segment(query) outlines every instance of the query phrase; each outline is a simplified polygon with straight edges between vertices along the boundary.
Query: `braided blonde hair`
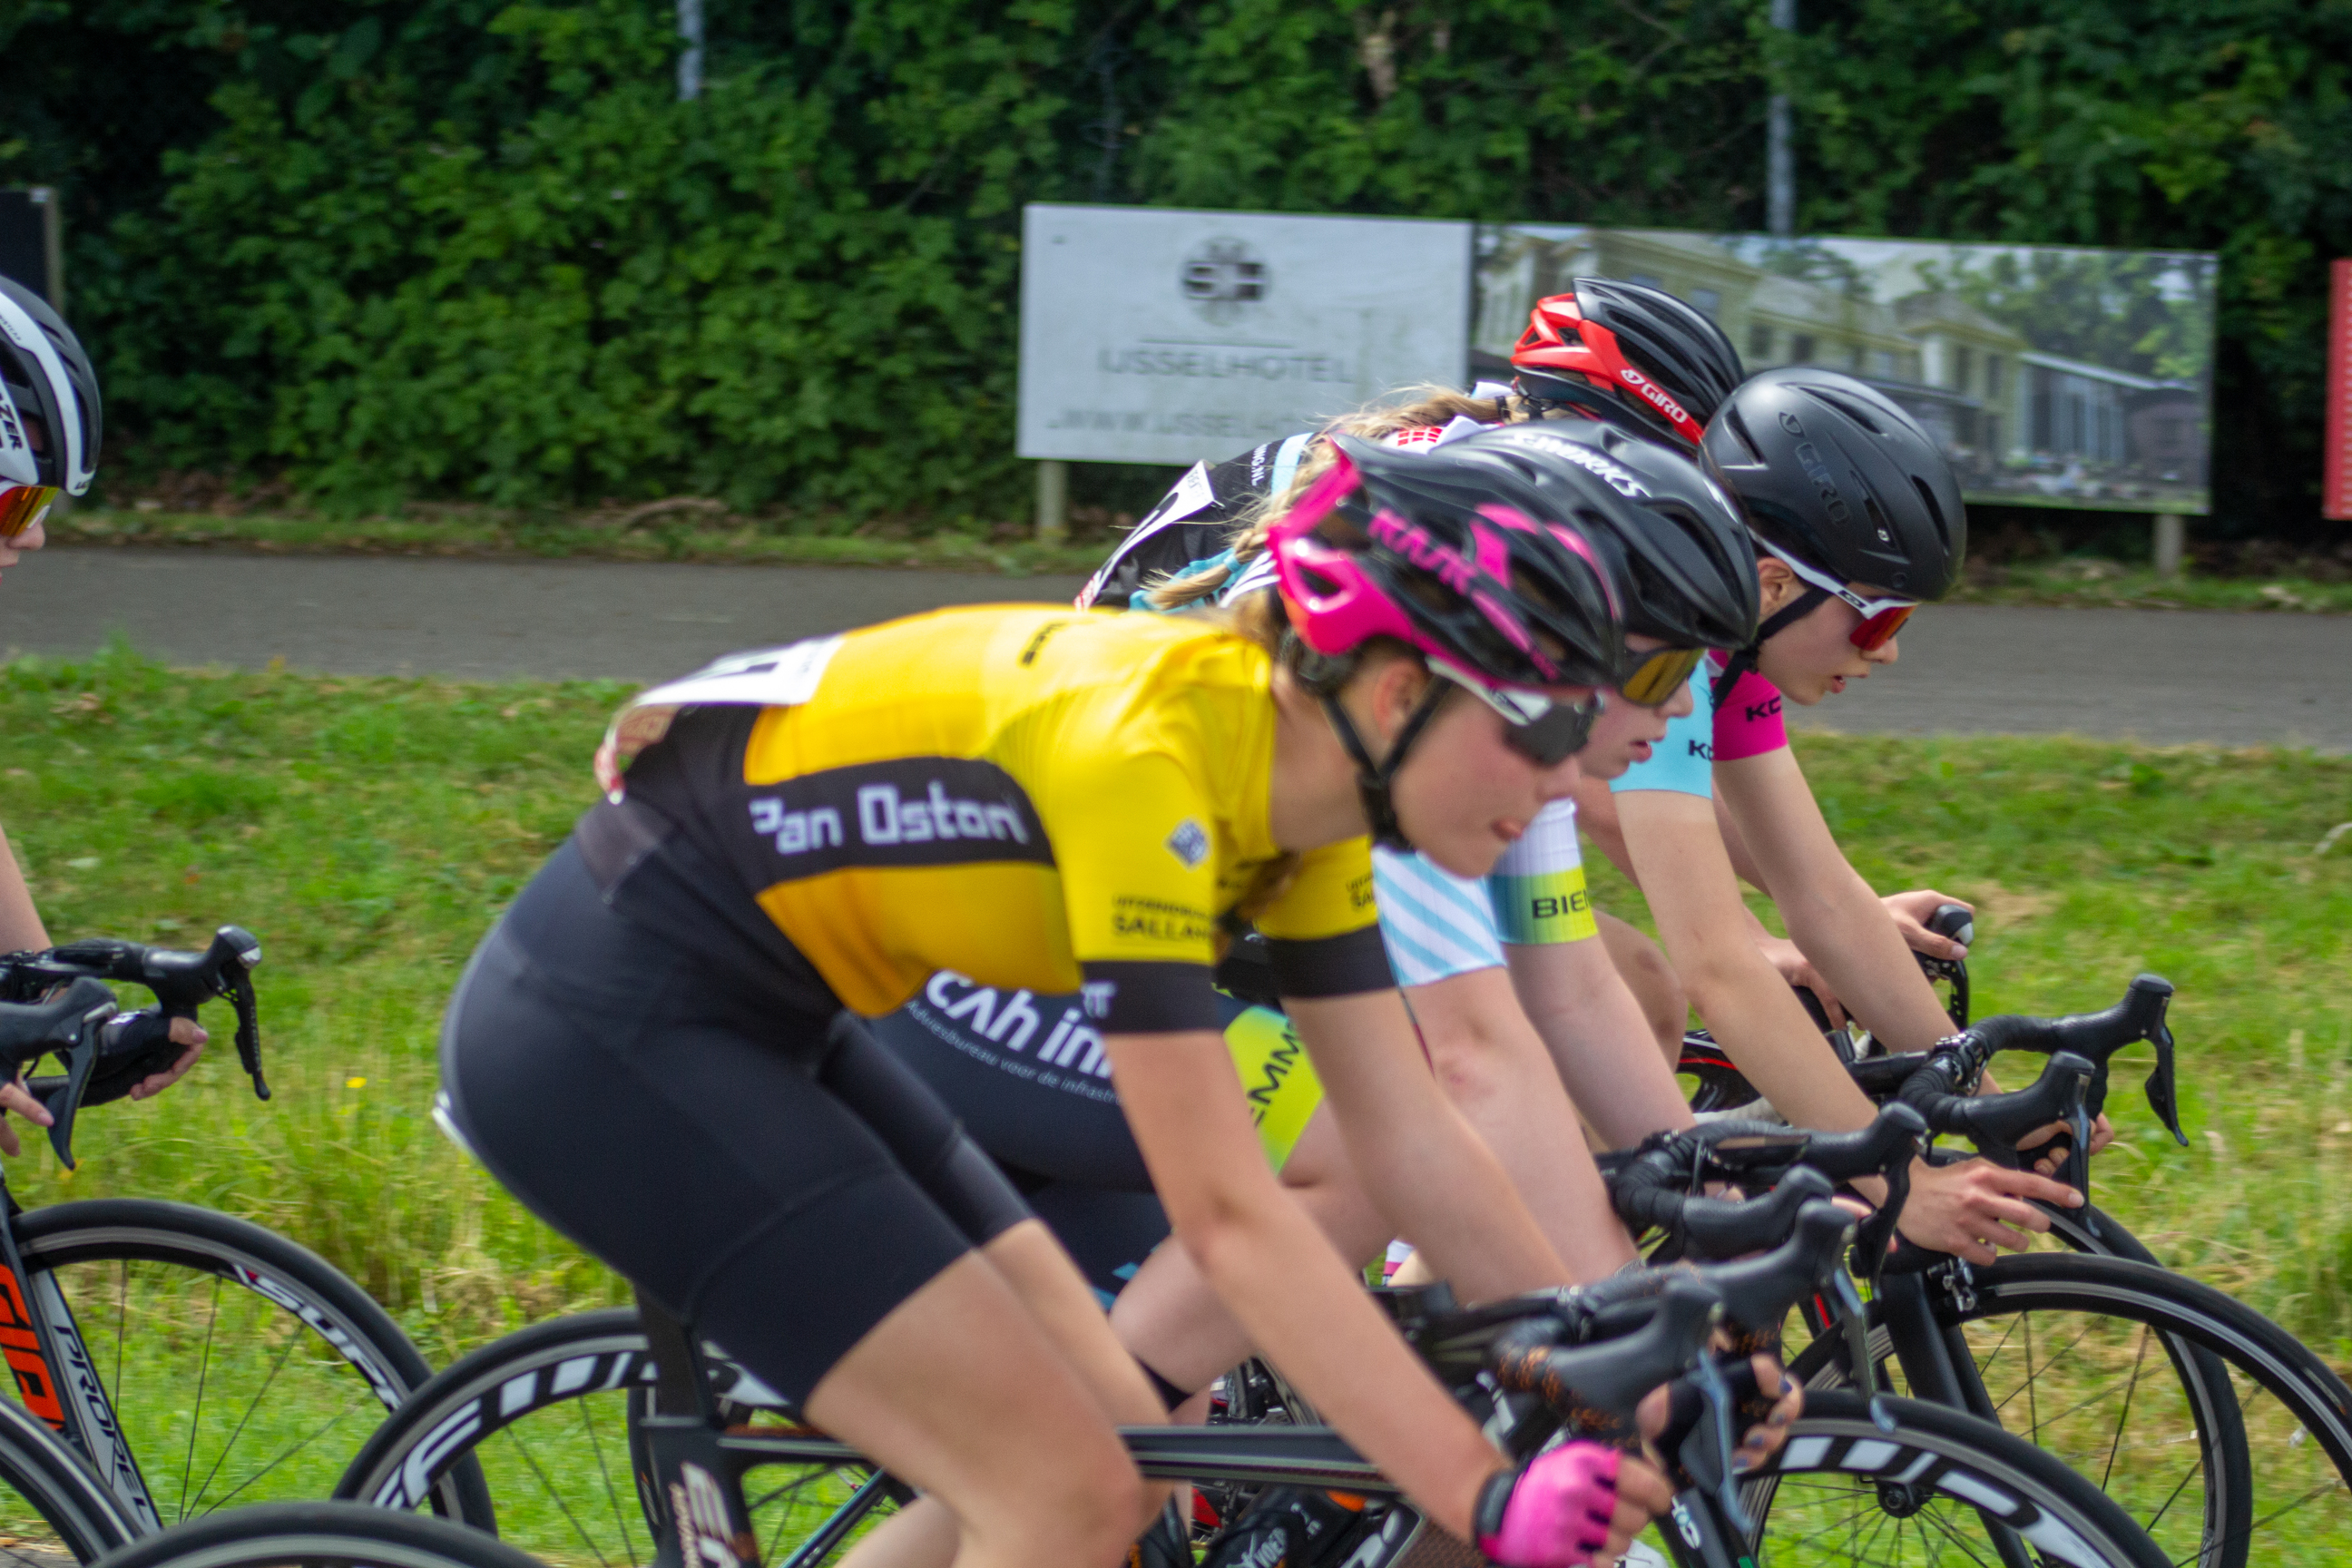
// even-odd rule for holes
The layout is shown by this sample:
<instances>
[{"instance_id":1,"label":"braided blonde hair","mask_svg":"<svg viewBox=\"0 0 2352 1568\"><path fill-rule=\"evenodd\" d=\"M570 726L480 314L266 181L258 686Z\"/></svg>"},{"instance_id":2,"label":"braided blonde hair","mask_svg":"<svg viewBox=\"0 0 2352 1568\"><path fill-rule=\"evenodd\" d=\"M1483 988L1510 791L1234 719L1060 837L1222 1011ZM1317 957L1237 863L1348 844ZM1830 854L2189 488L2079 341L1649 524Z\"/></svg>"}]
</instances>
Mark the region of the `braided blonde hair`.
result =
<instances>
[{"instance_id":1,"label":"braided blonde hair","mask_svg":"<svg viewBox=\"0 0 2352 1568\"><path fill-rule=\"evenodd\" d=\"M1287 511L1301 493L1329 466L1334 448L1321 437L1339 433L1373 440L1406 429L1444 426L1463 416L1487 424L1515 423L1535 416L1535 405L1524 397L1476 398L1443 385L1430 384L1410 389L1414 400L1402 405L1369 407L1330 422L1311 443L1287 486L1252 503L1236 520L1228 545L1233 560L1180 574L1165 574L1145 589L1146 602L1154 610L1176 611L1207 601L1263 552L1269 528Z\"/></svg>"}]
</instances>

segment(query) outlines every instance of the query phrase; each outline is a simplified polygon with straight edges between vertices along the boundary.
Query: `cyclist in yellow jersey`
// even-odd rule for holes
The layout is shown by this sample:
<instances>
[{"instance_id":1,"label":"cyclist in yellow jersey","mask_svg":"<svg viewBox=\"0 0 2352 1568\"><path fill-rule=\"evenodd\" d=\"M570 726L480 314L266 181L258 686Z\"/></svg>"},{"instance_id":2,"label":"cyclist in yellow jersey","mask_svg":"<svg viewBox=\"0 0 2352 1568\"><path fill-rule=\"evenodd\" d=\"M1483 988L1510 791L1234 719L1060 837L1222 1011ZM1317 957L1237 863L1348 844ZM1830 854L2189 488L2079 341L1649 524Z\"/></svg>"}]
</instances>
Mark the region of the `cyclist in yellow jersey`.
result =
<instances>
[{"instance_id":1,"label":"cyclist in yellow jersey","mask_svg":"<svg viewBox=\"0 0 2352 1568\"><path fill-rule=\"evenodd\" d=\"M1379 487L1340 456L1276 531L1284 592L1234 625L1006 607L942 613L730 662L642 697L618 718L599 761L608 795L487 938L453 1001L443 1043L450 1121L531 1207L711 1335L807 1414L928 1494L895 1528L900 1550L951 1539L961 1563L1114 1561L1154 1506L1111 1426L1159 1418L1160 1402L1060 1249L932 1095L851 1018L895 1008L945 969L988 987L1080 994L1055 1059L1106 1062L1175 1232L1245 1330L1333 1423L1443 1524L1506 1564L1609 1560L1668 1498L1655 1471L1571 1443L1514 1472L1365 1300L1351 1269L1273 1180L1223 1037L1210 973L1228 917L1247 917L1268 937L1276 982L1351 1150L1378 1151L1362 1180L1471 1300L1566 1283L1567 1270L1427 1070L1384 963L1369 893L1366 830L1476 876L1562 791L1624 642L1588 546L1570 528L1460 489Z\"/></svg>"}]
</instances>

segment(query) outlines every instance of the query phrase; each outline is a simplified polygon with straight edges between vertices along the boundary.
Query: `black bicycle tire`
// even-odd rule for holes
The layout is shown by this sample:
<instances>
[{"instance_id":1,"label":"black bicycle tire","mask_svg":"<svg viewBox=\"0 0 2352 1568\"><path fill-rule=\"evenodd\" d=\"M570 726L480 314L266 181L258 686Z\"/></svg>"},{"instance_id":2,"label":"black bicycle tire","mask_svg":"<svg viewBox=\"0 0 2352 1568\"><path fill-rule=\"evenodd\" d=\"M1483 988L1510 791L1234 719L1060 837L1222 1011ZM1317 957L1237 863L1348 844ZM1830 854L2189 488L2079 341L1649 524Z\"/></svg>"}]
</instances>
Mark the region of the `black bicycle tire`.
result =
<instances>
[{"instance_id":1,"label":"black bicycle tire","mask_svg":"<svg viewBox=\"0 0 2352 1568\"><path fill-rule=\"evenodd\" d=\"M395 1568L546 1568L542 1563L484 1532L434 1517L334 1502L263 1503L197 1518L136 1540L100 1560L105 1568L265 1568L293 1563Z\"/></svg>"},{"instance_id":2,"label":"black bicycle tire","mask_svg":"<svg viewBox=\"0 0 2352 1568\"><path fill-rule=\"evenodd\" d=\"M2171 1568L2167 1558L2126 1514L2092 1483L2042 1450L1971 1415L1916 1401L1884 1395L1877 1404L1892 1425L1874 1420L1870 1400L1844 1390L1808 1393L1806 1411L1791 1425L1784 1446L1742 1489L1758 1528L1748 1545L1760 1563L1777 1482L1792 1474L1835 1472L1849 1475L1885 1474L1905 1468L1902 1448L1964 1456L1979 1480L2014 1494L2009 1500L2031 1505L2043 1520L2055 1521L2115 1568ZM2048 1554L2053 1548L2021 1511L2000 1516ZM1982 1509L1984 1496L1953 1490L1974 1509ZM1893 1451L1865 1463L1874 1443ZM1669 1522L1664 1531L1678 1552L1682 1546ZM1920 1479L1941 1480L1947 1473L1931 1471Z\"/></svg>"},{"instance_id":3,"label":"black bicycle tire","mask_svg":"<svg viewBox=\"0 0 2352 1568\"><path fill-rule=\"evenodd\" d=\"M2352 1485L2352 1391L2326 1363L2289 1331L2225 1293L2152 1263L2117 1257L2070 1251L2009 1256L1969 1273L1973 1301L1954 1310L1960 1322L1988 1321L2008 1310L2074 1310L2140 1322L2169 1341L2183 1341L2198 1359L2221 1367L2219 1384L2225 1389L2232 1367L2268 1392L2311 1435L2347 1485ZM1791 1370L1801 1381L1818 1375L1822 1364L1839 1358L1842 1343L1825 1337L1798 1358ZM2242 1451L2246 1444L2242 1422L2233 1427ZM2194 1394L2200 1411L2210 1410L2210 1401ZM2168 1342L2167 1352L2178 1370L2179 1361Z\"/></svg>"},{"instance_id":4,"label":"black bicycle tire","mask_svg":"<svg viewBox=\"0 0 2352 1568\"><path fill-rule=\"evenodd\" d=\"M98 1477L53 1431L14 1404L0 1400L0 1484L16 1491L57 1533L59 1542L78 1563L88 1563L135 1538L135 1527Z\"/></svg>"},{"instance_id":5,"label":"black bicycle tire","mask_svg":"<svg viewBox=\"0 0 2352 1568\"><path fill-rule=\"evenodd\" d=\"M27 1270L36 1273L71 1264L131 1259L159 1262L220 1276L277 1303L341 1354L385 1406L387 1415L434 1375L430 1364L385 1310L362 1287L313 1251L278 1234L232 1215L166 1200L120 1197L60 1204L27 1211L15 1218L17 1245ZM432 1502L436 1512L471 1523L494 1517L488 1487L478 1463L468 1460L447 1472Z\"/></svg>"}]
</instances>

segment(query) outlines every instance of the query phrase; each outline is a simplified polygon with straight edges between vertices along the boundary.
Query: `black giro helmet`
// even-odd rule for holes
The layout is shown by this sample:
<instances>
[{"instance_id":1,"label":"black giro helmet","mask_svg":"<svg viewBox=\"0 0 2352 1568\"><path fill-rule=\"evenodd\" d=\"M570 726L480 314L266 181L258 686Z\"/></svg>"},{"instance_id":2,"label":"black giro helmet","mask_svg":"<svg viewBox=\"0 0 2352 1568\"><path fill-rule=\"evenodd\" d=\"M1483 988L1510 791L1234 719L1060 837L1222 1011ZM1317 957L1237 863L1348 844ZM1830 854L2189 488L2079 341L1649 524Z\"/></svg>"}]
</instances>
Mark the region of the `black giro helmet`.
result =
<instances>
[{"instance_id":1,"label":"black giro helmet","mask_svg":"<svg viewBox=\"0 0 2352 1568\"><path fill-rule=\"evenodd\" d=\"M1958 584L1965 555L1967 521L1958 479L1935 439L1911 416L1881 392L1848 375L1804 365L1762 371L1741 385L1709 424L1700 453L1706 470L1744 504L1749 528L1758 537L1844 581L1874 585L1925 602L1941 598Z\"/></svg>"},{"instance_id":2,"label":"black giro helmet","mask_svg":"<svg viewBox=\"0 0 2352 1568\"><path fill-rule=\"evenodd\" d=\"M1570 292L1537 300L1528 328L1511 353L1519 392L1532 400L1571 403L1591 413L1695 447L1706 422L1746 374L1738 354L1722 331L1702 312L1674 295L1652 286L1610 279L1573 279Z\"/></svg>"},{"instance_id":3,"label":"black giro helmet","mask_svg":"<svg viewBox=\"0 0 2352 1568\"><path fill-rule=\"evenodd\" d=\"M1578 507L1570 520L1606 561L1622 605L1624 629L1679 647L1738 648L1752 641L1760 607L1753 543L1742 524L1738 504L1683 453L1598 422L1554 420L1507 426L1481 440L1562 459L1601 479L1607 494Z\"/></svg>"},{"instance_id":4,"label":"black giro helmet","mask_svg":"<svg viewBox=\"0 0 2352 1568\"><path fill-rule=\"evenodd\" d=\"M1404 639L1500 686L1612 685L1624 635L1603 562L1574 526L1574 504L1601 482L1549 455L1495 446L1496 432L1482 432L1429 450L1402 450L1369 439L1336 434L1328 437L1355 469L1362 488L1337 515L1356 526L1339 538L1330 521L1294 536L1276 524L1274 545L1293 623L1312 646L1328 648L1382 619L1402 616ZM1494 505L1523 515L1531 527L1503 526L1479 510Z\"/></svg>"},{"instance_id":5,"label":"black giro helmet","mask_svg":"<svg viewBox=\"0 0 2352 1568\"><path fill-rule=\"evenodd\" d=\"M0 482L58 487L77 497L86 492L95 474L102 431L102 411L97 377L79 340L44 300L14 280L0 276ZM27 419L40 422L43 449L36 454L26 435L11 427Z\"/></svg>"}]
</instances>

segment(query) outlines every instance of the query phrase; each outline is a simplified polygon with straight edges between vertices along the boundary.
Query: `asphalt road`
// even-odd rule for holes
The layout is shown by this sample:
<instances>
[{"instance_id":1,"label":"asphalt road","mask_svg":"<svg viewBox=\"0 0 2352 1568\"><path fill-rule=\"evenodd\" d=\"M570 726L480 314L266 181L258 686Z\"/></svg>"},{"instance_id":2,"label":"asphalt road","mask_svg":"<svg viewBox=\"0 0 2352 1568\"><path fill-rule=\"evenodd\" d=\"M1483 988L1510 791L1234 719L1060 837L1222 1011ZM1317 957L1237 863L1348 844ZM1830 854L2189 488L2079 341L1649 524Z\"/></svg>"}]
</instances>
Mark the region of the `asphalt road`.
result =
<instances>
[{"instance_id":1,"label":"asphalt road","mask_svg":"<svg viewBox=\"0 0 2352 1568\"><path fill-rule=\"evenodd\" d=\"M127 550L48 550L11 570L0 590L0 651L84 656L120 630L140 649L174 663L260 667L279 657L292 668L348 674L432 673L475 679L591 677L648 679L688 671L719 654L794 640L942 605L1020 600L1068 602L1077 579L848 569L268 556ZM2159 742L2284 743L2352 752L2352 617L1950 605L1922 613L1903 635L1901 663L1795 720L1801 726L1894 733L2074 732Z\"/></svg>"}]
</instances>

